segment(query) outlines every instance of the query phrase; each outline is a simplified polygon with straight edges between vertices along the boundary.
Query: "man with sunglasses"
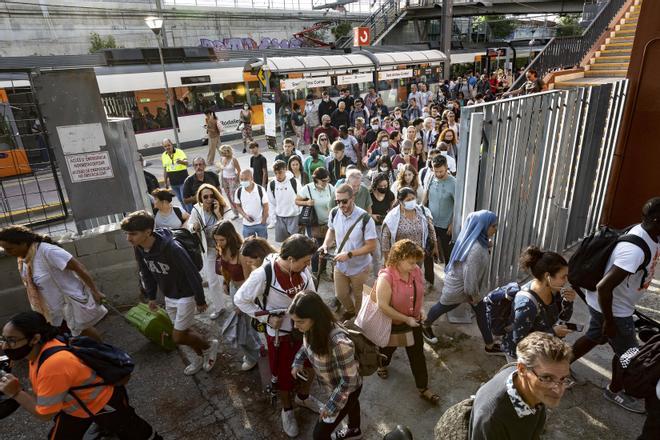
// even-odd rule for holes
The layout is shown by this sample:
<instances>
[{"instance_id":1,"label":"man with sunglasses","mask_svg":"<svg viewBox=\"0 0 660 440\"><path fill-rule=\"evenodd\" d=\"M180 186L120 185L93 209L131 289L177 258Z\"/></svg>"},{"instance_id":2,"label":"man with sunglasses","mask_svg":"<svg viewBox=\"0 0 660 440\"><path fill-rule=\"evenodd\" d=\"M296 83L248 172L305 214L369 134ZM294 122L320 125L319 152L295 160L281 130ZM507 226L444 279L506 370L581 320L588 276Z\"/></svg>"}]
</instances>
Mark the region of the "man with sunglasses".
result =
<instances>
[{"instance_id":1,"label":"man with sunglasses","mask_svg":"<svg viewBox=\"0 0 660 440\"><path fill-rule=\"evenodd\" d=\"M371 253L375 250L377 242L377 234L374 221L366 211L355 205L355 195L352 187L348 184L341 184L335 191L335 201L337 206L330 211L328 223L328 230L323 244L319 249L319 253L326 253L334 242L336 246L334 280L335 294L344 309L343 321L352 318L360 309L362 297L362 287L368 278L372 260Z\"/></svg>"},{"instance_id":2,"label":"man with sunglasses","mask_svg":"<svg viewBox=\"0 0 660 440\"><path fill-rule=\"evenodd\" d=\"M497 440L510 439L525 440L539 439L544 427L546 416L546 408L557 408L566 389L574 383L571 379L569 366L572 353L570 345L555 336L541 332L532 332L517 345L517 363L507 365L477 391L474 400L470 418L468 440Z\"/></svg>"}]
</instances>

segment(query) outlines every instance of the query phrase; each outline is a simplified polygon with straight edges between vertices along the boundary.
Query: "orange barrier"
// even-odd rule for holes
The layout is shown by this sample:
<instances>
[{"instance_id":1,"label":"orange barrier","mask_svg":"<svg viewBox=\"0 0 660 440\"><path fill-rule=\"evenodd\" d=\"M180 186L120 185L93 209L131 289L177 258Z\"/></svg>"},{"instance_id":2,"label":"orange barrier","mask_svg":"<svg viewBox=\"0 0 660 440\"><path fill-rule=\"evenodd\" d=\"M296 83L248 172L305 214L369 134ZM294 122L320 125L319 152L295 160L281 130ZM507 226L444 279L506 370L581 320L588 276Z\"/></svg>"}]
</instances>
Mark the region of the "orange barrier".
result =
<instances>
[{"instance_id":1,"label":"orange barrier","mask_svg":"<svg viewBox=\"0 0 660 440\"><path fill-rule=\"evenodd\" d=\"M9 177L24 174L28 174L32 172L32 170L29 164L26 151L22 149L15 149L17 150L0 151L0 177Z\"/></svg>"}]
</instances>

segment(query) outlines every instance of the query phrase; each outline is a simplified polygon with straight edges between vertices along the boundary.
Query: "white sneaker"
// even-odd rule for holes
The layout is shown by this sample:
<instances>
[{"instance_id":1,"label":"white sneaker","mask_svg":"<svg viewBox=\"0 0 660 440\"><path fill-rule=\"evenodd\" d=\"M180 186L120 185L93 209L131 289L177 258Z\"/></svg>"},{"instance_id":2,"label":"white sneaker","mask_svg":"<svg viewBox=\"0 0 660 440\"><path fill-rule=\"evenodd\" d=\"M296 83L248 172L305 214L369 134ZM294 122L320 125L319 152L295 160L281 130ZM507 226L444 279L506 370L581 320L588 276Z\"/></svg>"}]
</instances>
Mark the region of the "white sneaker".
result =
<instances>
[{"instance_id":1,"label":"white sneaker","mask_svg":"<svg viewBox=\"0 0 660 440\"><path fill-rule=\"evenodd\" d=\"M300 407L304 407L318 414L323 406L321 402L314 396L310 395L304 400L300 399L296 394L294 401L296 405Z\"/></svg>"},{"instance_id":2,"label":"white sneaker","mask_svg":"<svg viewBox=\"0 0 660 440\"><path fill-rule=\"evenodd\" d=\"M184 370L184 374L187 375L193 375L200 371L202 369L204 360L202 356L197 356L195 353L190 363Z\"/></svg>"},{"instance_id":3,"label":"white sneaker","mask_svg":"<svg viewBox=\"0 0 660 440\"><path fill-rule=\"evenodd\" d=\"M251 370L257 365L257 361L252 361L245 356L243 356L243 361L241 367L241 371L247 371Z\"/></svg>"},{"instance_id":4,"label":"white sneaker","mask_svg":"<svg viewBox=\"0 0 660 440\"><path fill-rule=\"evenodd\" d=\"M207 373L214 367L219 347L219 341L215 339L210 341L210 347L203 352L203 368Z\"/></svg>"},{"instance_id":5,"label":"white sneaker","mask_svg":"<svg viewBox=\"0 0 660 440\"><path fill-rule=\"evenodd\" d=\"M209 317L211 320L215 320L223 314L225 310L224 309L220 309L220 310L210 313Z\"/></svg>"},{"instance_id":6,"label":"white sneaker","mask_svg":"<svg viewBox=\"0 0 660 440\"><path fill-rule=\"evenodd\" d=\"M293 409L286 411L282 408L281 415L282 423L284 432L291 438L299 436L299 430L298 426Z\"/></svg>"},{"instance_id":7,"label":"white sneaker","mask_svg":"<svg viewBox=\"0 0 660 440\"><path fill-rule=\"evenodd\" d=\"M267 227L268 229L272 229L275 228L276 224L274 223L269 223Z\"/></svg>"}]
</instances>

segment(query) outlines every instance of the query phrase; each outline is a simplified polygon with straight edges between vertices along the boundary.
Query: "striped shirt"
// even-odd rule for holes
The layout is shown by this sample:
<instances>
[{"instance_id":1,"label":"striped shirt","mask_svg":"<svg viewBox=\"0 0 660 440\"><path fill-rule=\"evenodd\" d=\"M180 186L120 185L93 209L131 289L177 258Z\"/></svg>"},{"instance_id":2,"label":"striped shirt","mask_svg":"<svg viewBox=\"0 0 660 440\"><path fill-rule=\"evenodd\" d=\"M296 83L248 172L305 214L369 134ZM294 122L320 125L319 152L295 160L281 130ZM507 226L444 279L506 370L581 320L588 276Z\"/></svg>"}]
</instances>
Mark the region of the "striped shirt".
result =
<instances>
[{"instance_id":1,"label":"striped shirt","mask_svg":"<svg viewBox=\"0 0 660 440\"><path fill-rule=\"evenodd\" d=\"M362 379L358 371L358 362L355 356L355 352L353 343L345 332L335 328L330 332L330 345L331 353L327 355L318 355L312 352L305 335L303 344L295 357L293 364L293 368L302 368L306 359L311 363L320 382L331 391L329 399L325 405L325 409L331 417L336 416L347 403L349 395L360 387L362 383Z\"/></svg>"}]
</instances>

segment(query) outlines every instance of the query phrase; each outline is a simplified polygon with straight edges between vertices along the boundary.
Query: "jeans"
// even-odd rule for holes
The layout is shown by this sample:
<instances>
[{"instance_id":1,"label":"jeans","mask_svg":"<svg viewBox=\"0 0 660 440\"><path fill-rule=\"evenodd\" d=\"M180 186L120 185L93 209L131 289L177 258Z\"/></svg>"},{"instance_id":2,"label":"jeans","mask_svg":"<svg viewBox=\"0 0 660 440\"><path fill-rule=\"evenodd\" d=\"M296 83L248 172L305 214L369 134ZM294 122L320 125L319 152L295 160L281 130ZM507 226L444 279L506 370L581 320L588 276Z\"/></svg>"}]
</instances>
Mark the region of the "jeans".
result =
<instances>
[{"instance_id":1,"label":"jeans","mask_svg":"<svg viewBox=\"0 0 660 440\"><path fill-rule=\"evenodd\" d=\"M243 225L242 235L245 239L249 236L255 236L267 239L268 238L267 227L265 224L258 224L254 225Z\"/></svg>"},{"instance_id":2,"label":"jeans","mask_svg":"<svg viewBox=\"0 0 660 440\"><path fill-rule=\"evenodd\" d=\"M328 423L324 422L320 419L318 419L313 432L313 440L330 440L332 433L345 417L348 416L348 428L353 429L360 429L361 420L359 398L362 386L349 394L348 399L345 405L332 423Z\"/></svg>"},{"instance_id":3,"label":"jeans","mask_svg":"<svg viewBox=\"0 0 660 440\"><path fill-rule=\"evenodd\" d=\"M477 323L479 329L482 335L485 344L489 345L493 343L493 338L488 325L486 314L486 306L482 299L476 304L471 305L476 315ZM428 316L424 324L426 325L430 325L441 316L459 306L460 304L445 305L439 301L428 311Z\"/></svg>"},{"instance_id":4,"label":"jeans","mask_svg":"<svg viewBox=\"0 0 660 440\"><path fill-rule=\"evenodd\" d=\"M447 233L447 229L434 226L434 228L439 246L440 253L445 265L448 264L450 258L451 252L451 248L450 244L451 238Z\"/></svg>"},{"instance_id":5,"label":"jeans","mask_svg":"<svg viewBox=\"0 0 660 440\"><path fill-rule=\"evenodd\" d=\"M590 319L589 328L585 335L589 339L595 342L600 343L608 342L616 354L620 356L629 349L638 346L634 325L633 317L614 317L614 321L616 326L616 335L612 338L605 337L603 332L604 318L603 314L588 306L590 314Z\"/></svg>"},{"instance_id":6,"label":"jeans","mask_svg":"<svg viewBox=\"0 0 660 440\"><path fill-rule=\"evenodd\" d=\"M183 184L179 185L171 185L171 188L180 202L182 207L186 210L186 212L190 213L192 209L192 205L184 203L183 186Z\"/></svg>"},{"instance_id":7,"label":"jeans","mask_svg":"<svg viewBox=\"0 0 660 440\"><path fill-rule=\"evenodd\" d=\"M414 345L409 347L405 347L410 366L418 389L424 389L428 387L428 375L424 352L424 342L422 332L422 327L414 327L412 329L414 341ZM384 366L388 366L391 362L392 356L398 347L393 346L380 348L380 353L388 357L384 363Z\"/></svg>"}]
</instances>

